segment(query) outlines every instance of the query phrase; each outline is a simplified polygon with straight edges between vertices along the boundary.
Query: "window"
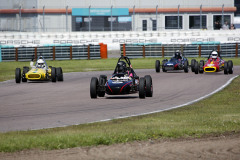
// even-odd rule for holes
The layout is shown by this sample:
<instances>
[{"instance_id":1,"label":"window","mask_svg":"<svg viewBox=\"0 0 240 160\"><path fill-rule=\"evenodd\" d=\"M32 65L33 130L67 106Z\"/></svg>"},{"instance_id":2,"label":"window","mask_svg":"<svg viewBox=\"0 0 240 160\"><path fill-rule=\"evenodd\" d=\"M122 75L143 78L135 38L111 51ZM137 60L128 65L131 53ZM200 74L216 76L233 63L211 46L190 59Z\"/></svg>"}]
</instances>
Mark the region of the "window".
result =
<instances>
[{"instance_id":1,"label":"window","mask_svg":"<svg viewBox=\"0 0 240 160\"><path fill-rule=\"evenodd\" d=\"M204 29L208 28L206 26L206 15L202 15L202 28L201 27L200 20L200 16L189 16L189 29Z\"/></svg>"},{"instance_id":2,"label":"window","mask_svg":"<svg viewBox=\"0 0 240 160\"><path fill-rule=\"evenodd\" d=\"M230 28L231 23L231 19L230 15L224 15L224 19L222 22L222 15L214 15L213 18L213 22L214 30L218 30L222 28L222 24L224 23L228 23L227 24Z\"/></svg>"},{"instance_id":3,"label":"window","mask_svg":"<svg viewBox=\"0 0 240 160\"><path fill-rule=\"evenodd\" d=\"M179 25L178 24L178 16L165 16L165 29L178 29L182 29L182 16L179 16ZM179 28L177 27L179 26Z\"/></svg>"},{"instance_id":4,"label":"window","mask_svg":"<svg viewBox=\"0 0 240 160\"><path fill-rule=\"evenodd\" d=\"M155 31L157 30L157 21L156 20L152 20L152 30Z\"/></svg>"},{"instance_id":5,"label":"window","mask_svg":"<svg viewBox=\"0 0 240 160\"><path fill-rule=\"evenodd\" d=\"M147 20L143 20L142 23L142 29L143 31L147 31Z\"/></svg>"}]
</instances>

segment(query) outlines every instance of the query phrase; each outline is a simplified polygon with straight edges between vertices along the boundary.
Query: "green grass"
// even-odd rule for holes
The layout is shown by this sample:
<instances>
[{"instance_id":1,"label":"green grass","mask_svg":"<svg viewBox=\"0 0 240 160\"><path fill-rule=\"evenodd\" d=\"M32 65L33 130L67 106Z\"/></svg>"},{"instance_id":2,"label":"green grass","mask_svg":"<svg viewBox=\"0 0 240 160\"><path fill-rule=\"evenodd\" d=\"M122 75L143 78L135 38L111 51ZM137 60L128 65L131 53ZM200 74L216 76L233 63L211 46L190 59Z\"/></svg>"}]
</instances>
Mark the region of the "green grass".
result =
<instances>
[{"instance_id":1,"label":"green grass","mask_svg":"<svg viewBox=\"0 0 240 160\"><path fill-rule=\"evenodd\" d=\"M226 132L240 132L240 77L238 77L228 86L223 90L206 99L191 105L173 110L142 116L96 123L49 129L30 131L24 131L0 133L0 152L13 152L28 149L38 149L47 150L69 148L83 146L109 145L111 144L152 139L154 139L188 137L199 137L207 135L220 135Z\"/></svg>"},{"instance_id":2,"label":"green grass","mask_svg":"<svg viewBox=\"0 0 240 160\"><path fill-rule=\"evenodd\" d=\"M62 67L64 73L69 72L78 72L95 71L110 70L114 70L115 67L118 59L116 58L111 59L88 60L73 60L53 61L47 61L47 65L57 67ZM19 67L19 68L23 68L23 66L29 66L29 62L0 62L0 81L3 81L16 78L15 77L15 69ZM155 67L155 60L158 59L162 61L164 59L160 58L141 58L137 59L133 59L131 60L133 68L136 69L154 69ZM231 58L233 61L234 65L240 65L240 58ZM201 59L205 59L203 58L195 58L199 61ZM189 60L189 64L191 60L191 58L190 57ZM229 60L227 57L225 60Z\"/></svg>"}]
</instances>

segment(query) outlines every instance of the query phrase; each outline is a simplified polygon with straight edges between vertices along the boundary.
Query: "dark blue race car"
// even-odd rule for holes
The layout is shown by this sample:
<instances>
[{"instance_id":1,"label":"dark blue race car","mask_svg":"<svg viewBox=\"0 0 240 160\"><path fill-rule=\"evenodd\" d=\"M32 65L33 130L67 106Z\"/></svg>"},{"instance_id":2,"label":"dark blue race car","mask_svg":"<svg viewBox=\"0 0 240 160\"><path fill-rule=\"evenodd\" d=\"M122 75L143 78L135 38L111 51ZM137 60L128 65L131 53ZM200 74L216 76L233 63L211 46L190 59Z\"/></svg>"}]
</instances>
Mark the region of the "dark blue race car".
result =
<instances>
[{"instance_id":1,"label":"dark blue race car","mask_svg":"<svg viewBox=\"0 0 240 160\"><path fill-rule=\"evenodd\" d=\"M182 56L181 56L180 52L176 52L174 56L174 58L173 56L170 60L164 59L162 62L162 71L164 72L178 70L184 70L185 74L186 73L188 72L189 62L188 64L188 59ZM156 72L160 72L160 61L158 60L156 60L155 66Z\"/></svg>"},{"instance_id":2,"label":"dark blue race car","mask_svg":"<svg viewBox=\"0 0 240 160\"><path fill-rule=\"evenodd\" d=\"M139 79L139 78L136 74L133 69L130 61L128 57L122 56L119 59L115 69L114 72L109 80L107 80L107 76L105 75L100 75L99 79L96 77L92 77L90 85L90 94L91 98L104 97L105 93L109 95L118 95L133 94L139 92L139 98L152 97L153 93L152 79L150 75L146 75L146 76Z\"/></svg>"}]
</instances>

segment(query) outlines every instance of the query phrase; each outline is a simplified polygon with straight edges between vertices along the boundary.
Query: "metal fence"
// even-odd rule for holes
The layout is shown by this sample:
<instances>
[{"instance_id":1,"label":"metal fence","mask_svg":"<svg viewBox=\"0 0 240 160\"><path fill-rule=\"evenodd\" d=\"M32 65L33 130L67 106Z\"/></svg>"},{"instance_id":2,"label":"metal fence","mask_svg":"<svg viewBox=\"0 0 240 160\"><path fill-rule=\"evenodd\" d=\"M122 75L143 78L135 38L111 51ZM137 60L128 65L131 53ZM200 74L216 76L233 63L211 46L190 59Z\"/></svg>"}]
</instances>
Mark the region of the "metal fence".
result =
<instances>
[{"instance_id":1,"label":"metal fence","mask_svg":"<svg viewBox=\"0 0 240 160\"><path fill-rule=\"evenodd\" d=\"M15 48L11 46L0 46L1 53L1 57L2 61L27 61L31 60L33 55L37 56L42 55L47 60L60 60L81 59L100 59L101 57L100 49L100 45L80 45L76 46L54 46L34 47L25 47Z\"/></svg>"},{"instance_id":2,"label":"metal fence","mask_svg":"<svg viewBox=\"0 0 240 160\"><path fill-rule=\"evenodd\" d=\"M240 52L240 44L234 43L224 43L220 44L121 44L120 47L121 51L121 55L127 56L131 58L153 57L172 57L176 50L180 50L182 54L187 57L208 57L209 53L213 50L215 50L219 51L221 56L224 57L237 57Z\"/></svg>"}]
</instances>

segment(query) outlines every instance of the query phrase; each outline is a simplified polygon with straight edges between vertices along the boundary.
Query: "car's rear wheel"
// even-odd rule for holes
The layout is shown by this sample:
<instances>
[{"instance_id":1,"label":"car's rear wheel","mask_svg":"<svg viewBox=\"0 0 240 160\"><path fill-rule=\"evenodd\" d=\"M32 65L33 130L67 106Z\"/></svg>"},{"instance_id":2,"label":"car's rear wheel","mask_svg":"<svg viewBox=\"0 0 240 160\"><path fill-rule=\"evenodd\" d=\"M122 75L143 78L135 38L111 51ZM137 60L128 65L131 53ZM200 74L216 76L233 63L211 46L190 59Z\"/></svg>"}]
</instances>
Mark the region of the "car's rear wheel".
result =
<instances>
[{"instance_id":1,"label":"car's rear wheel","mask_svg":"<svg viewBox=\"0 0 240 160\"><path fill-rule=\"evenodd\" d=\"M199 72L201 75L204 71L203 66L204 68L204 61L202 60L200 60L199 67Z\"/></svg>"},{"instance_id":2,"label":"car's rear wheel","mask_svg":"<svg viewBox=\"0 0 240 160\"><path fill-rule=\"evenodd\" d=\"M194 59L192 59L191 62L191 68L192 72L196 72L195 71L194 69L196 60Z\"/></svg>"},{"instance_id":3,"label":"car's rear wheel","mask_svg":"<svg viewBox=\"0 0 240 160\"><path fill-rule=\"evenodd\" d=\"M20 83L21 81L21 69L20 68L16 68L15 73L15 79L16 83Z\"/></svg>"},{"instance_id":4,"label":"car's rear wheel","mask_svg":"<svg viewBox=\"0 0 240 160\"><path fill-rule=\"evenodd\" d=\"M188 61L184 61L184 72L187 73L188 73Z\"/></svg>"},{"instance_id":5,"label":"car's rear wheel","mask_svg":"<svg viewBox=\"0 0 240 160\"><path fill-rule=\"evenodd\" d=\"M160 72L160 61L158 60L156 60L155 65L156 72Z\"/></svg>"},{"instance_id":6,"label":"car's rear wheel","mask_svg":"<svg viewBox=\"0 0 240 160\"><path fill-rule=\"evenodd\" d=\"M146 84L146 97L152 97L153 93L153 90L152 79L150 75L147 75L143 78L145 78Z\"/></svg>"},{"instance_id":7,"label":"car's rear wheel","mask_svg":"<svg viewBox=\"0 0 240 160\"><path fill-rule=\"evenodd\" d=\"M226 60L224 63L224 74L228 74L228 62Z\"/></svg>"},{"instance_id":8,"label":"car's rear wheel","mask_svg":"<svg viewBox=\"0 0 240 160\"><path fill-rule=\"evenodd\" d=\"M98 79L96 77L92 77L91 79L90 86L90 97L93 98L97 98L97 97L98 93L97 95L98 87Z\"/></svg>"},{"instance_id":9,"label":"car's rear wheel","mask_svg":"<svg viewBox=\"0 0 240 160\"><path fill-rule=\"evenodd\" d=\"M105 95L105 85L107 80L107 76L105 75L100 75L99 80L99 86L100 88L98 92L98 96L100 97L104 97Z\"/></svg>"},{"instance_id":10,"label":"car's rear wheel","mask_svg":"<svg viewBox=\"0 0 240 160\"><path fill-rule=\"evenodd\" d=\"M232 60L229 60L228 63L228 72L229 74L233 74L233 64Z\"/></svg>"},{"instance_id":11,"label":"car's rear wheel","mask_svg":"<svg viewBox=\"0 0 240 160\"><path fill-rule=\"evenodd\" d=\"M56 82L56 69L57 68L53 67L51 69L51 78L52 82Z\"/></svg>"},{"instance_id":12,"label":"car's rear wheel","mask_svg":"<svg viewBox=\"0 0 240 160\"><path fill-rule=\"evenodd\" d=\"M195 74L198 74L199 70L199 66L197 60L194 64L194 70Z\"/></svg>"},{"instance_id":13,"label":"car's rear wheel","mask_svg":"<svg viewBox=\"0 0 240 160\"><path fill-rule=\"evenodd\" d=\"M145 78L141 77L140 79L139 86L139 98L144 99L146 95L145 89L146 85L146 81Z\"/></svg>"},{"instance_id":14,"label":"car's rear wheel","mask_svg":"<svg viewBox=\"0 0 240 160\"><path fill-rule=\"evenodd\" d=\"M59 81L63 81L63 76L62 69L63 68L59 67L57 68L56 69L57 80Z\"/></svg>"}]
</instances>

